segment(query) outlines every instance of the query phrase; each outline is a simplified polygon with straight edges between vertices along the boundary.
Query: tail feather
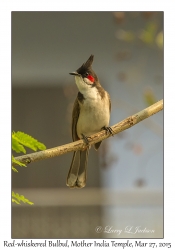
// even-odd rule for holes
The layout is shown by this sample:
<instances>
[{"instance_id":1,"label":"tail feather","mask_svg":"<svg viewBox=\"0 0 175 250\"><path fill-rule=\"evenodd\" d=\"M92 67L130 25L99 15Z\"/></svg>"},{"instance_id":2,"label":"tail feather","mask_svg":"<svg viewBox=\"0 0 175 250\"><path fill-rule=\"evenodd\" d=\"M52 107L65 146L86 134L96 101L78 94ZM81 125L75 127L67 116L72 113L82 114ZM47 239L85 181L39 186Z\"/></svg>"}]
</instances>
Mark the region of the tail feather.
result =
<instances>
[{"instance_id":1,"label":"tail feather","mask_svg":"<svg viewBox=\"0 0 175 250\"><path fill-rule=\"evenodd\" d=\"M87 166L88 158L89 148L83 151L75 151L73 156L71 164L67 178L67 180L66 184L71 188L76 188L74 187L80 188L84 187L86 185L87 171Z\"/></svg>"},{"instance_id":2,"label":"tail feather","mask_svg":"<svg viewBox=\"0 0 175 250\"><path fill-rule=\"evenodd\" d=\"M99 150L98 149L100 146L102 142L101 140L100 142L99 142L95 144L94 145L95 150Z\"/></svg>"},{"instance_id":3,"label":"tail feather","mask_svg":"<svg viewBox=\"0 0 175 250\"><path fill-rule=\"evenodd\" d=\"M77 180L78 173L80 164L80 151L75 151L73 155L73 156L70 168L68 174L67 179L67 183L66 181L67 186L72 187L74 187Z\"/></svg>"},{"instance_id":4,"label":"tail feather","mask_svg":"<svg viewBox=\"0 0 175 250\"><path fill-rule=\"evenodd\" d=\"M86 185L87 173L87 167L88 159L89 149L88 149L84 151L81 151L80 154L80 166L78 174L77 182L77 186L80 188L84 187Z\"/></svg>"}]
</instances>

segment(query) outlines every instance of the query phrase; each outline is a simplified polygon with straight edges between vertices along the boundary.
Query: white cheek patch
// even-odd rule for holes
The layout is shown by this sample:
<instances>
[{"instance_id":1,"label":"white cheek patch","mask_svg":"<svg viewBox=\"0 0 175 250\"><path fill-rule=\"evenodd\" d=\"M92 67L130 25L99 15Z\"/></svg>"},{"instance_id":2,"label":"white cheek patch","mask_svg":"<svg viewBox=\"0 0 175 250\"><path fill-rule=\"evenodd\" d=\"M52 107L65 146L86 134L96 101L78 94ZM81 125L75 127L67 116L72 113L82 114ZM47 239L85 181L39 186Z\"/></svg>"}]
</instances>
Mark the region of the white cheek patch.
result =
<instances>
[{"instance_id":1,"label":"white cheek patch","mask_svg":"<svg viewBox=\"0 0 175 250\"><path fill-rule=\"evenodd\" d=\"M86 78L83 79L81 76L75 76L75 81L78 88L81 93L82 93L88 89L91 88L92 82L88 79ZM86 81L84 80L86 79Z\"/></svg>"},{"instance_id":2,"label":"white cheek patch","mask_svg":"<svg viewBox=\"0 0 175 250\"><path fill-rule=\"evenodd\" d=\"M83 88L85 84L82 77L80 76L75 76L75 82L79 90Z\"/></svg>"},{"instance_id":3,"label":"white cheek patch","mask_svg":"<svg viewBox=\"0 0 175 250\"><path fill-rule=\"evenodd\" d=\"M85 80L86 84L91 85L94 83L87 78L84 78L84 82Z\"/></svg>"},{"instance_id":4,"label":"white cheek patch","mask_svg":"<svg viewBox=\"0 0 175 250\"><path fill-rule=\"evenodd\" d=\"M85 78L84 79L80 76L75 76L75 81L79 91L82 93L85 99L87 98L93 100L91 99L95 100L95 102L101 101L101 96L100 96L96 87L92 87L92 83L93 84L89 79Z\"/></svg>"},{"instance_id":5,"label":"white cheek patch","mask_svg":"<svg viewBox=\"0 0 175 250\"><path fill-rule=\"evenodd\" d=\"M83 80L81 76L75 76L75 80L76 84L81 84L81 83Z\"/></svg>"}]
</instances>

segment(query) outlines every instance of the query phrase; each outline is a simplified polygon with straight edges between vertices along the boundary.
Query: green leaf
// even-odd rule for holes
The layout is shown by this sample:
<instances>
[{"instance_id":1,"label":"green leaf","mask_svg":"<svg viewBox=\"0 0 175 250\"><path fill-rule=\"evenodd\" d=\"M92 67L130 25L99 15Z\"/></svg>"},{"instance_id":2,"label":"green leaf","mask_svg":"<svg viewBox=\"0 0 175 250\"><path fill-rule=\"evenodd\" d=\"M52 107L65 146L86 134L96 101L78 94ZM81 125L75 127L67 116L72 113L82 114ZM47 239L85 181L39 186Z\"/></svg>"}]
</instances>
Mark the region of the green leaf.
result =
<instances>
[{"instance_id":1,"label":"green leaf","mask_svg":"<svg viewBox=\"0 0 175 250\"><path fill-rule=\"evenodd\" d=\"M14 193L12 190L12 195L13 199L12 197L12 202L14 202L18 204L20 204L21 200L23 203L26 203L30 205L33 205L34 203L30 201L22 195L17 194L19 193Z\"/></svg>"},{"instance_id":2,"label":"green leaf","mask_svg":"<svg viewBox=\"0 0 175 250\"><path fill-rule=\"evenodd\" d=\"M39 150L37 149L44 150L46 149L46 147L43 143L39 142L31 136L20 131L16 132L13 131L12 136L12 150L13 150L18 153L19 153L21 152L26 153L26 149L23 147L25 146L35 151ZM35 204L29 200L22 195L20 195L17 193L12 192L12 202L13 202L20 205L22 203L20 202L26 203L30 205L31 205ZM19 161L18 161L12 156L12 163L24 167L22 166L26 167L27 166ZM13 166L12 165L12 169L14 172L18 172L18 170Z\"/></svg>"},{"instance_id":3,"label":"green leaf","mask_svg":"<svg viewBox=\"0 0 175 250\"><path fill-rule=\"evenodd\" d=\"M14 172L18 172L18 170L14 167L12 165L12 169Z\"/></svg>"},{"instance_id":4,"label":"green leaf","mask_svg":"<svg viewBox=\"0 0 175 250\"><path fill-rule=\"evenodd\" d=\"M13 132L12 137L13 138L19 143L35 151L39 150L37 149L44 150L46 149L46 147L43 143L39 142L31 136L27 134L26 134L23 132L17 131L19 132Z\"/></svg>"},{"instance_id":5,"label":"green leaf","mask_svg":"<svg viewBox=\"0 0 175 250\"><path fill-rule=\"evenodd\" d=\"M24 147L22 146L24 145L19 144L17 140L15 138L13 134L12 135L12 150L13 150L18 153L23 152L25 155L26 151Z\"/></svg>"},{"instance_id":6,"label":"green leaf","mask_svg":"<svg viewBox=\"0 0 175 250\"><path fill-rule=\"evenodd\" d=\"M26 167L27 166L23 163L22 163L14 158L13 154L12 157L12 163L14 163L20 166L22 166Z\"/></svg>"},{"instance_id":7,"label":"green leaf","mask_svg":"<svg viewBox=\"0 0 175 250\"><path fill-rule=\"evenodd\" d=\"M13 166L13 162L14 163L22 167L28 167L23 163L22 163L14 158L13 154L12 156L12 169L14 172L18 172L18 170Z\"/></svg>"},{"instance_id":8,"label":"green leaf","mask_svg":"<svg viewBox=\"0 0 175 250\"><path fill-rule=\"evenodd\" d=\"M16 199L12 198L12 202L16 203L16 204L20 205L20 204Z\"/></svg>"}]
</instances>

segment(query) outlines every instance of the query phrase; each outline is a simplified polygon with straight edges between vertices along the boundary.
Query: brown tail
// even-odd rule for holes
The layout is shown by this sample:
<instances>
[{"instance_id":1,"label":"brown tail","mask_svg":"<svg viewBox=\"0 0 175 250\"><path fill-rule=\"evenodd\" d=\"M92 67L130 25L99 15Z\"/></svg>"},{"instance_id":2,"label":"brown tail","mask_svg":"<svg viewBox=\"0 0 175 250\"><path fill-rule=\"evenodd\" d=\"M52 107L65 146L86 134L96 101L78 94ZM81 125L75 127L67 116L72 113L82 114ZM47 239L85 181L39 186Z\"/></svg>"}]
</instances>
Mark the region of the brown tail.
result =
<instances>
[{"instance_id":1,"label":"brown tail","mask_svg":"<svg viewBox=\"0 0 175 250\"><path fill-rule=\"evenodd\" d=\"M87 173L87 166L88 160L89 148L85 149L87 150L81 151L75 151L73 156L71 164L67 178L67 180L66 185L70 187L71 188L82 188L86 185Z\"/></svg>"}]
</instances>

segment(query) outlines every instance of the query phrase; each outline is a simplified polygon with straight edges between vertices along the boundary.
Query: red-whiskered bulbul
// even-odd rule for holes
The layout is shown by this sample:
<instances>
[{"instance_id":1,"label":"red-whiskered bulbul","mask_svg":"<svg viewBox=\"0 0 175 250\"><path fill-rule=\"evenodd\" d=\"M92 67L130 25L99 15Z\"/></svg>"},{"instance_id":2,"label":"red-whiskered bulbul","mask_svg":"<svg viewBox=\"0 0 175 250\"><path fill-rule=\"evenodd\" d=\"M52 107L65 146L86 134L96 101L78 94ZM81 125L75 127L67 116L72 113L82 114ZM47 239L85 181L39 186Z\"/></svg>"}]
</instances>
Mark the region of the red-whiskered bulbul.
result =
<instances>
[{"instance_id":1,"label":"red-whiskered bulbul","mask_svg":"<svg viewBox=\"0 0 175 250\"><path fill-rule=\"evenodd\" d=\"M88 136L101 131L103 129L104 129L110 132L112 128L108 127L110 118L111 104L110 97L108 93L102 87L97 76L93 70L91 66L93 61L94 56L92 54L87 61L75 72L69 73L75 76L75 82L77 86L79 91L76 99L74 105L72 115L72 135L73 141L84 139L88 143ZM74 151L73 157L67 178L67 185L71 188L82 188L86 185L88 156L89 150L89 145L85 150L81 151ZM101 142L99 142L93 145L97 151L101 143Z\"/></svg>"}]
</instances>

